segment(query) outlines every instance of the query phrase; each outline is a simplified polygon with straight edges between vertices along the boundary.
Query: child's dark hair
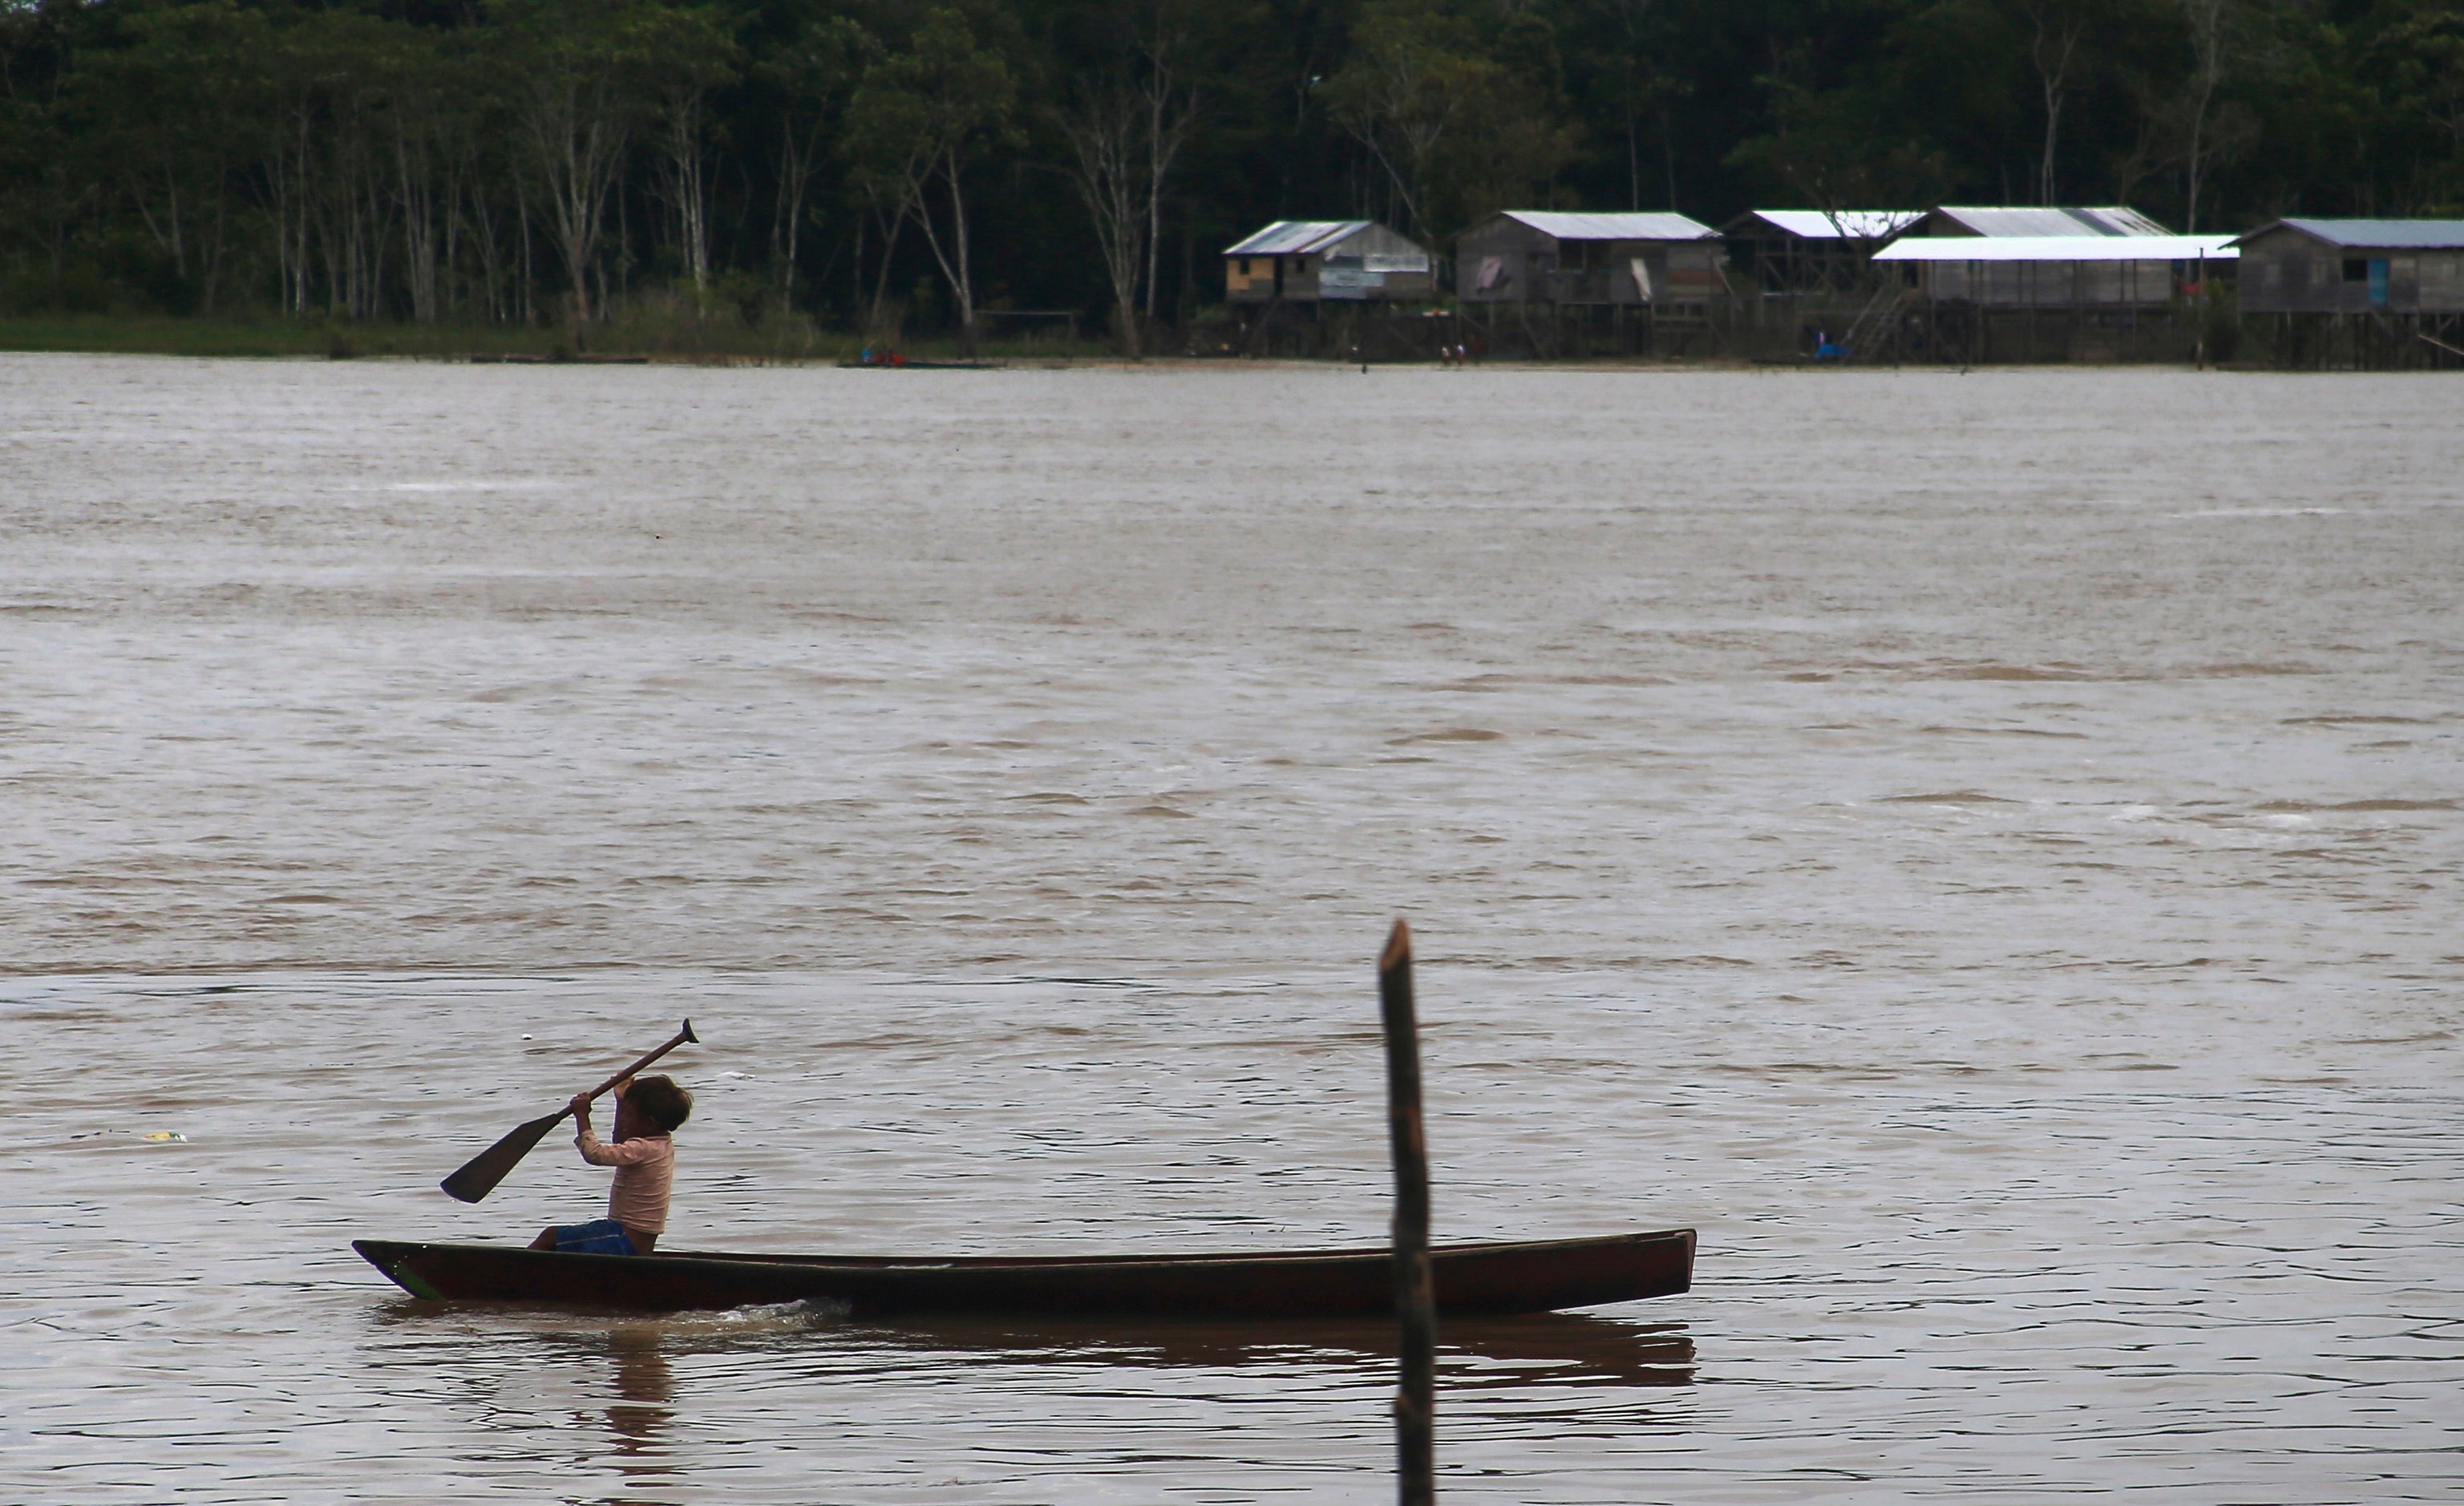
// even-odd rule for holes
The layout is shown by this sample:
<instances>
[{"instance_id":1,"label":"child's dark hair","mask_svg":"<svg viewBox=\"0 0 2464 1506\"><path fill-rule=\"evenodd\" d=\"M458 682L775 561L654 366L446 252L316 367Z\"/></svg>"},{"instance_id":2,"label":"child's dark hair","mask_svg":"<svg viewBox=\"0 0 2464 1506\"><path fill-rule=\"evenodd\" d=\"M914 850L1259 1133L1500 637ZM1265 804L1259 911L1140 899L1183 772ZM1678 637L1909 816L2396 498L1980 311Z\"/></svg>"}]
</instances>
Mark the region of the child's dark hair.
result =
<instances>
[{"instance_id":1,"label":"child's dark hair","mask_svg":"<svg viewBox=\"0 0 2464 1506\"><path fill-rule=\"evenodd\" d=\"M693 1109L693 1096L666 1074L636 1078L627 1091L626 1101L662 1132L671 1132L686 1122Z\"/></svg>"}]
</instances>

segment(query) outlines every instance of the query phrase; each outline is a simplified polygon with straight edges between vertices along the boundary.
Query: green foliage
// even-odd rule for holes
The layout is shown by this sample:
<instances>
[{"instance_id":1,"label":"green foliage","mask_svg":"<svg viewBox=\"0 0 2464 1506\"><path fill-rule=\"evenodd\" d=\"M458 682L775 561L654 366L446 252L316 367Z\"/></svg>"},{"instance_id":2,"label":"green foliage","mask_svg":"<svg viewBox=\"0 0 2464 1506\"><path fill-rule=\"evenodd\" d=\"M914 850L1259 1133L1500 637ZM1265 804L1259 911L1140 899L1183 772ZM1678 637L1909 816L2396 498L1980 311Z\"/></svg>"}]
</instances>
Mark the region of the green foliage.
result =
<instances>
[{"instance_id":1,"label":"green foliage","mask_svg":"<svg viewBox=\"0 0 2464 1506\"><path fill-rule=\"evenodd\" d=\"M1573 158L1580 132L1565 118L1554 33L1543 16L1529 12L1515 14L1486 39L1472 18L1429 0L1372 0L1353 33L1351 56L1323 91L1331 118L1369 152L1383 175L1392 218L1413 233L1441 240L1495 209L1550 197L1552 181Z\"/></svg>"},{"instance_id":2,"label":"green foliage","mask_svg":"<svg viewBox=\"0 0 2464 1506\"><path fill-rule=\"evenodd\" d=\"M2464 0L0 0L0 313L22 318L180 315L232 327L417 324L563 334L586 349L628 321L671 343L808 321L968 338L979 307L1109 309L1117 333L1187 321L1221 299L1218 250L1270 218L1370 215L1438 243L1497 207L1675 208L1715 223L1756 202L1866 209L1946 202L2130 202L2171 223L2232 230L2277 213L2464 214Z\"/></svg>"},{"instance_id":3,"label":"green foliage","mask_svg":"<svg viewBox=\"0 0 2464 1506\"><path fill-rule=\"evenodd\" d=\"M953 9L932 11L907 49L879 58L865 72L848 109L846 154L856 169L859 188L876 196L899 196L946 159L963 160L998 145L1017 144L1010 122L1017 104L1017 85L1007 62L995 52L980 47L965 17Z\"/></svg>"}]
</instances>

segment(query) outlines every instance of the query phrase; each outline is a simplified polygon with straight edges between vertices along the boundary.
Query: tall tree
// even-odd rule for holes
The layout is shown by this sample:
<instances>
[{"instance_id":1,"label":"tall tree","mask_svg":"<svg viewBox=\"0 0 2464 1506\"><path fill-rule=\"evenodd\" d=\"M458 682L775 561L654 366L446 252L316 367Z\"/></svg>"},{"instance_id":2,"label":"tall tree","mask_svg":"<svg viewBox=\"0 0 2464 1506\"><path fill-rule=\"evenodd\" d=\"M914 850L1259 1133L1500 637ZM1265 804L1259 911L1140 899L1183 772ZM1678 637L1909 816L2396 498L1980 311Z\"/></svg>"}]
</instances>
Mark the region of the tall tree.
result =
<instances>
[{"instance_id":1,"label":"tall tree","mask_svg":"<svg viewBox=\"0 0 2464 1506\"><path fill-rule=\"evenodd\" d=\"M2018 0L2018 11L2028 32L2028 58L2037 82L2043 122L2042 144L2035 175L2038 204L2049 206L2058 203L2057 150L2061 120L2080 57L2080 45L2088 31L2090 17L2086 0Z\"/></svg>"},{"instance_id":2,"label":"tall tree","mask_svg":"<svg viewBox=\"0 0 2464 1506\"><path fill-rule=\"evenodd\" d=\"M1374 0L1353 33L1353 53L1327 88L1335 120L1368 151L1378 166L1406 224L1424 239L1433 233L1429 204L1439 150L1463 104L1463 77L1477 44L1469 24L1423 0Z\"/></svg>"},{"instance_id":3,"label":"tall tree","mask_svg":"<svg viewBox=\"0 0 2464 1506\"><path fill-rule=\"evenodd\" d=\"M643 8L631 0L501 0L517 49L504 63L514 76L511 102L529 164L545 197L549 222L569 286L569 319L578 327L594 317L588 283L605 229L609 196L632 134L646 111L633 23Z\"/></svg>"},{"instance_id":4,"label":"tall tree","mask_svg":"<svg viewBox=\"0 0 2464 1506\"><path fill-rule=\"evenodd\" d=\"M662 192L675 215L678 255L697 295L710 286L710 215L711 93L736 77L740 55L726 21L712 8L647 7L635 13L627 29L626 50L642 73L649 94Z\"/></svg>"},{"instance_id":5,"label":"tall tree","mask_svg":"<svg viewBox=\"0 0 2464 1506\"><path fill-rule=\"evenodd\" d=\"M100 54L81 69L81 116L121 195L159 252L169 276L164 291L173 299L209 314L216 306L230 246L237 174L259 144L252 139L265 117L259 98L270 28L265 16L225 0L199 1L128 17L129 47Z\"/></svg>"},{"instance_id":6,"label":"tall tree","mask_svg":"<svg viewBox=\"0 0 2464 1506\"><path fill-rule=\"evenodd\" d=\"M2464 215L2464 5L2453 0L2400 0L2358 60L2356 72L2370 79L2387 116L2374 156L2397 168L2402 206L2410 212Z\"/></svg>"},{"instance_id":7,"label":"tall tree","mask_svg":"<svg viewBox=\"0 0 2464 1506\"><path fill-rule=\"evenodd\" d=\"M1544 19L1525 11L1508 17L1493 43L1485 43L1470 19L1441 9L1433 0L1374 0L1353 33L1354 53L1327 87L1335 119L1375 159L1406 223L1425 241L1439 241L1481 215L1538 190L1571 160L1578 134L1563 121L1552 33Z\"/></svg>"},{"instance_id":8,"label":"tall tree","mask_svg":"<svg viewBox=\"0 0 2464 1506\"><path fill-rule=\"evenodd\" d=\"M808 20L753 68L753 77L775 93L779 140L769 240L781 303L793 307L800 245L814 181L826 157L825 138L838 125L851 86L882 54L878 43L868 31L849 17L831 15Z\"/></svg>"},{"instance_id":9,"label":"tall tree","mask_svg":"<svg viewBox=\"0 0 2464 1506\"><path fill-rule=\"evenodd\" d=\"M2184 123L2185 234L2198 232L2201 190L2210 166L2210 130L2216 93L2224 78L2233 0L2177 0L2189 35L2190 62L2180 103Z\"/></svg>"},{"instance_id":10,"label":"tall tree","mask_svg":"<svg viewBox=\"0 0 2464 1506\"><path fill-rule=\"evenodd\" d=\"M1113 298L1113 333L1123 352L1134 359L1141 355L1141 324L1154 319L1163 186L1198 117L1199 97L1183 78L1178 57L1188 33L1158 8L1122 55L1082 86L1079 97L1064 113L1061 124L1071 152L1071 176L1093 225Z\"/></svg>"},{"instance_id":11,"label":"tall tree","mask_svg":"<svg viewBox=\"0 0 2464 1506\"><path fill-rule=\"evenodd\" d=\"M42 301L56 306L70 298L72 239L104 195L100 175L92 171L69 94L74 74L67 6L0 6L0 233L12 229L30 244L38 261Z\"/></svg>"},{"instance_id":12,"label":"tall tree","mask_svg":"<svg viewBox=\"0 0 2464 1506\"><path fill-rule=\"evenodd\" d=\"M848 147L867 184L880 201L896 206L890 218L917 226L958 307L961 346L971 353L978 347L977 306L971 250L972 232L964 184L967 166L982 149L1013 142L1018 85L1009 65L998 53L980 46L966 17L951 8L931 11L906 50L891 55L869 70L849 107ZM948 208L946 228L933 201L936 184Z\"/></svg>"}]
</instances>

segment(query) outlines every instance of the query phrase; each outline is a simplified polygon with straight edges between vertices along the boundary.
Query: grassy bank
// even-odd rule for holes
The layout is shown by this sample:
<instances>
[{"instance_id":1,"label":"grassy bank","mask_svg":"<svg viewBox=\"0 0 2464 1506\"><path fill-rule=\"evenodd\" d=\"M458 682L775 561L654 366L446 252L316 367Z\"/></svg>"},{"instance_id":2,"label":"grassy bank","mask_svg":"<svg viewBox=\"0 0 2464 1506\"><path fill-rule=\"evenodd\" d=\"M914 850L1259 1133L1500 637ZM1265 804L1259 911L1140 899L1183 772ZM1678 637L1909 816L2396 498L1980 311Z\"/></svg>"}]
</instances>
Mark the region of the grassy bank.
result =
<instances>
[{"instance_id":1,"label":"grassy bank","mask_svg":"<svg viewBox=\"0 0 2464 1506\"><path fill-rule=\"evenodd\" d=\"M21 351L151 354L207 357L292 357L341 358L386 355L444 358L475 355L527 355L545 358L569 345L560 332L490 326L468 327L400 324L359 324L253 318L207 319L139 315L47 315L0 319L0 349Z\"/></svg>"},{"instance_id":2,"label":"grassy bank","mask_svg":"<svg viewBox=\"0 0 2464 1506\"><path fill-rule=\"evenodd\" d=\"M0 351L152 354L199 357L382 358L464 359L474 357L559 359L634 358L682 362L834 362L854 357L861 343L855 336L818 329L803 318L771 319L753 326L737 320L653 317L621 320L586 330L579 345L561 329L343 322L243 317L211 319L104 314L0 317ZM1043 339L983 343L981 356L995 360L1101 359L1111 352L1100 343ZM901 347L913 360L957 360L956 341L921 339Z\"/></svg>"}]
</instances>

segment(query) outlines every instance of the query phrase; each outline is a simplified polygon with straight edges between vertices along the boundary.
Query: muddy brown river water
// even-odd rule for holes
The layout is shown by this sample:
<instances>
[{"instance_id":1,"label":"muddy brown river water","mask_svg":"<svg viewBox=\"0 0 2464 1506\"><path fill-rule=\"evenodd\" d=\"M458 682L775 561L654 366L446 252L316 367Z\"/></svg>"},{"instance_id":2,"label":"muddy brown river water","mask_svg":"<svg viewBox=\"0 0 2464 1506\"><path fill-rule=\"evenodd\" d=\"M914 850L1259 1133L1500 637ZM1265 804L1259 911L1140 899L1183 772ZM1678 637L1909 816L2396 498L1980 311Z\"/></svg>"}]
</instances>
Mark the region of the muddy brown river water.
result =
<instances>
[{"instance_id":1,"label":"muddy brown river water","mask_svg":"<svg viewBox=\"0 0 2464 1506\"><path fill-rule=\"evenodd\" d=\"M2269 377L2158 371L1758 373L1266 367L980 372L477 367L0 356L0 1096L12 1141L0 1257L0 1500L34 1502L1368 1502L1388 1498L1390 1361L1375 1329L858 1324L804 1308L642 1319L413 1303L348 1252L351 1236L512 1239L594 1209L604 1185L553 1140L477 1207L434 1190L467 1153L694 1018L671 1245L885 1253L1291 1248L1381 1238L1386 1196L1372 959L1393 916L1417 928L1441 1238L1701 1229L1694 1293L1573 1316L1448 1327L1439 1403L1443 1495L1476 1503L2464 1501L2464 385L2432 376Z\"/></svg>"}]
</instances>

